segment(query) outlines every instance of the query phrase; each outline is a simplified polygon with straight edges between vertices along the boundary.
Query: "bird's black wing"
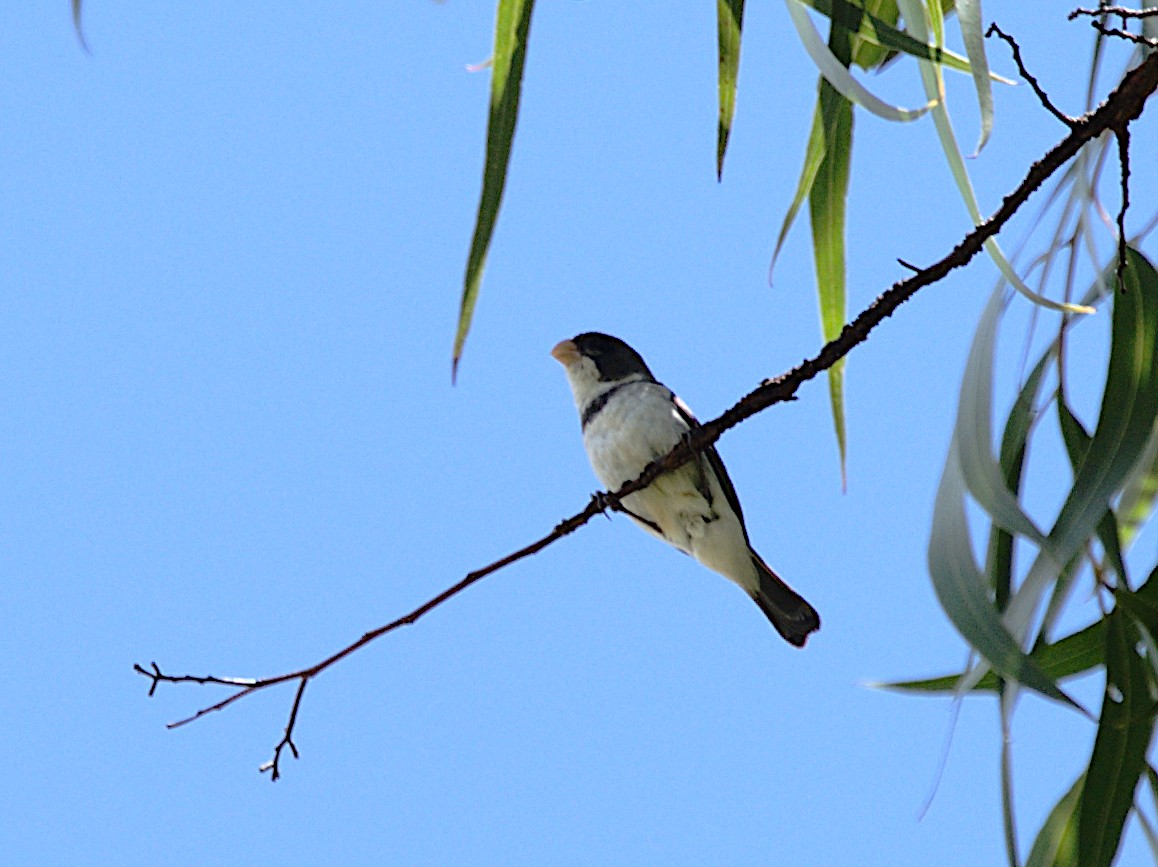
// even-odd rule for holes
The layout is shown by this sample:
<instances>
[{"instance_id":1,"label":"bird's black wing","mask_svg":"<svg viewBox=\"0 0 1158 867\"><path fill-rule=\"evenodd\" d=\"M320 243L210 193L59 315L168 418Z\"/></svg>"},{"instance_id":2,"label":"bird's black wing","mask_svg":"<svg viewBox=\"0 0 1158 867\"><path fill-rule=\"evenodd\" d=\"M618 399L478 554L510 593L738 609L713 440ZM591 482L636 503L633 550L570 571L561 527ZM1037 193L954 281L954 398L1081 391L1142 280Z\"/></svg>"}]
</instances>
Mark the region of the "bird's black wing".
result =
<instances>
[{"instance_id":1,"label":"bird's black wing","mask_svg":"<svg viewBox=\"0 0 1158 867\"><path fill-rule=\"evenodd\" d=\"M701 451L700 456L717 478L728 504L736 515L739 521L746 540L747 540L747 530L738 496L715 446L713 445ZM688 406L673 392L670 397L677 412L693 431L702 427Z\"/></svg>"}]
</instances>

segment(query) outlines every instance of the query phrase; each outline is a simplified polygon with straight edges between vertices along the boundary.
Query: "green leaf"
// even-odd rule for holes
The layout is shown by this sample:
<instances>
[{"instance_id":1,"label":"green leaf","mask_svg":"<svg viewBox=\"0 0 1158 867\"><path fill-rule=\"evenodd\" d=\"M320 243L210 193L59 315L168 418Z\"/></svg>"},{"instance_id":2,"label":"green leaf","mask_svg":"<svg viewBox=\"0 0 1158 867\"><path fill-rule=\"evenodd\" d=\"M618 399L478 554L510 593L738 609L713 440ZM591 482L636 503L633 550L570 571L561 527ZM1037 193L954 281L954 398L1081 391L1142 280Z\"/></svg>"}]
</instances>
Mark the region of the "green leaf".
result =
<instances>
[{"instance_id":1,"label":"green leaf","mask_svg":"<svg viewBox=\"0 0 1158 867\"><path fill-rule=\"evenodd\" d=\"M964 204L975 225L981 225L983 220L961 152L943 99L944 87L940 66L921 59L919 65L926 94L930 102L934 123L943 151ZM1020 293L1035 303L1046 308L1072 312L1093 313L1093 308L1053 301L1032 291L1019 276L1004 254L995 238L989 238L983 245L1004 279ZM921 41L927 41L929 22L921 0L897 0L909 30ZM932 22L935 33L943 29L940 17L934 16ZM929 0L931 5L942 6ZM942 44L938 37L937 44Z\"/></svg>"},{"instance_id":2,"label":"green leaf","mask_svg":"<svg viewBox=\"0 0 1158 867\"><path fill-rule=\"evenodd\" d=\"M1087 456L1091 438L1069 407L1062 393L1057 402L1059 417L1059 423L1069 458L1076 478L1080 467ZM1107 505L1104 515L1097 525L1096 532L1103 546L1106 557L1111 567L1119 577L1123 587L1129 588L1129 581L1122 553L1117 521L1111 508Z\"/></svg>"},{"instance_id":3,"label":"green leaf","mask_svg":"<svg viewBox=\"0 0 1158 867\"><path fill-rule=\"evenodd\" d=\"M1114 594L1115 602L1134 619L1140 623L1154 636L1158 636L1158 602L1152 599L1148 599L1139 593L1132 593L1123 589Z\"/></svg>"},{"instance_id":4,"label":"green leaf","mask_svg":"<svg viewBox=\"0 0 1158 867\"><path fill-rule=\"evenodd\" d=\"M843 329L846 317L845 266L845 226L853 127L852 105L831 86L826 79L819 82L818 105L823 130L832 134L824 143L824 153L809 195L812 237L823 338L826 342L835 339ZM847 442L843 394L845 359L841 360L828 371L829 393L839 453L842 484L846 481ZM849 33L834 25L830 34L829 46L836 57L846 64L850 55Z\"/></svg>"},{"instance_id":5,"label":"green leaf","mask_svg":"<svg viewBox=\"0 0 1158 867\"><path fill-rule=\"evenodd\" d=\"M837 134L835 127L836 117L830 119L832 126L826 126L822 113L819 99L813 113L812 125L807 143L804 162L793 199L784 217L776 242L769 270L770 278L787 235L803 203L810 193L825 155L826 142L835 141Z\"/></svg>"},{"instance_id":6,"label":"green leaf","mask_svg":"<svg viewBox=\"0 0 1158 867\"><path fill-rule=\"evenodd\" d=\"M717 144L717 179L721 179L725 155L730 135L734 113L740 55L744 0L717 0L719 114Z\"/></svg>"},{"instance_id":7,"label":"green leaf","mask_svg":"<svg viewBox=\"0 0 1158 867\"><path fill-rule=\"evenodd\" d=\"M848 72L851 61L851 48L835 50L832 43L834 37L848 44L850 40L850 31L835 24L830 27L830 40L826 47L806 9L803 0L788 0L786 8L801 44L824 78L845 98L884 119L896 122L909 122L917 119L928 111L933 102L916 109L907 109L888 103L873 93Z\"/></svg>"},{"instance_id":8,"label":"green leaf","mask_svg":"<svg viewBox=\"0 0 1158 867\"><path fill-rule=\"evenodd\" d=\"M1136 653L1131 627L1121 610L1116 609L1107 616L1106 652L1107 680L1099 726L1079 806L1078 847L1080 862L1084 867L1110 867L1117 852L1124 824L1133 803L1135 790L1147 766L1146 757L1154 727L1154 707L1149 693L1145 661Z\"/></svg>"},{"instance_id":9,"label":"green leaf","mask_svg":"<svg viewBox=\"0 0 1158 867\"><path fill-rule=\"evenodd\" d=\"M518 113L524 66L534 0L498 0L486 151L482 189L474 233L468 258L452 359L452 380L455 376L471 323L487 255L501 204Z\"/></svg>"},{"instance_id":10,"label":"green leaf","mask_svg":"<svg viewBox=\"0 0 1158 867\"><path fill-rule=\"evenodd\" d=\"M1031 652L1030 657L1048 677L1055 681L1059 681L1088 672L1104 663L1104 621L1099 620L1077 632L1051 643L1042 643ZM952 693L966 672L926 679L877 684L882 688L902 691L928 693ZM977 682L972 691L995 692L999 685L999 678L992 671L987 673Z\"/></svg>"},{"instance_id":11,"label":"green leaf","mask_svg":"<svg viewBox=\"0 0 1158 867\"><path fill-rule=\"evenodd\" d=\"M864 14L851 19L856 22L857 30L853 42L852 62L863 70L881 69L887 61L903 49L883 43L895 41L897 45L904 44L917 52L917 56L927 56L933 60L929 46L922 45L907 34L897 28L899 13L895 0L866 0L863 4ZM835 0L833 6L834 14L843 20L847 5L846 0Z\"/></svg>"},{"instance_id":12,"label":"green leaf","mask_svg":"<svg viewBox=\"0 0 1158 867\"><path fill-rule=\"evenodd\" d=\"M1131 543L1141 527L1152 514L1158 497L1158 423L1152 431L1147 446L1125 485L1120 499L1118 511L1120 532L1123 545L1127 546Z\"/></svg>"},{"instance_id":13,"label":"green leaf","mask_svg":"<svg viewBox=\"0 0 1158 867\"><path fill-rule=\"evenodd\" d=\"M1048 697L1080 708L1022 649L1003 623L1001 615L989 594L990 588L975 563L965 507L965 489L957 457L957 445L952 442L936 498L928 553L929 571L937 597L952 623L966 640L999 675L1033 689Z\"/></svg>"},{"instance_id":14,"label":"green leaf","mask_svg":"<svg viewBox=\"0 0 1158 867\"><path fill-rule=\"evenodd\" d=\"M1005 622L1019 639L1026 636L1045 590L1056 580L1061 566L1083 548L1105 516L1108 502L1121 487L1144 450L1158 414L1158 272L1138 253L1130 248L1125 276L1125 290L1114 295L1109 366L1098 423L1084 459L1076 472L1074 484L1051 531L1049 548L1038 555L1006 611Z\"/></svg>"},{"instance_id":15,"label":"green leaf","mask_svg":"<svg viewBox=\"0 0 1158 867\"><path fill-rule=\"evenodd\" d=\"M1080 799L1085 777L1083 773L1053 808L1039 832L1024 867L1076 867L1078 863L1077 834L1077 816L1076 809Z\"/></svg>"},{"instance_id":16,"label":"green leaf","mask_svg":"<svg viewBox=\"0 0 1158 867\"><path fill-rule=\"evenodd\" d=\"M1056 358L1056 350L1051 346L1042 355L1026 380L1011 409L1005 425L998 460L1006 487L1016 496L1020 493L1022 473L1027 452L1027 440L1036 414L1035 405L1044 374ZM993 524L990 531L986 562L986 573L995 591L995 601L999 610L1004 611L1008 603L1012 582L1014 547L1014 539L1011 533Z\"/></svg>"},{"instance_id":17,"label":"green leaf","mask_svg":"<svg viewBox=\"0 0 1158 867\"><path fill-rule=\"evenodd\" d=\"M806 5L856 34L853 57L855 63L863 69L879 67L896 52L931 61L960 72L971 72L968 59L951 51L922 43L896 27L898 12L895 0L869 0L862 9L847 0L800 0Z\"/></svg>"},{"instance_id":18,"label":"green leaf","mask_svg":"<svg viewBox=\"0 0 1158 867\"><path fill-rule=\"evenodd\" d=\"M1007 483L1006 474L992 450L992 413L993 367L998 322L1004 306L1005 290L1000 286L992 295L981 318L970 351L962 380L955 431L955 437L962 474L968 490L997 526L1009 532L1027 537L1040 545L1045 542L1045 536L1022 509L1014 492Z\"/></svg>"},{"instance_id":19,"label":"green leaf","mask_svg":"<svg viewBox=\"0 0 1158 867\"><path fill-rule=\"evenodd\" d=\"M994 107L983 30L981 4L980 0L960 0L957 4L958 22L969 60L979 105L980 123L980 134L974 157L984 148L992 130L994 114Z\"/></svg>"}]
</instances>

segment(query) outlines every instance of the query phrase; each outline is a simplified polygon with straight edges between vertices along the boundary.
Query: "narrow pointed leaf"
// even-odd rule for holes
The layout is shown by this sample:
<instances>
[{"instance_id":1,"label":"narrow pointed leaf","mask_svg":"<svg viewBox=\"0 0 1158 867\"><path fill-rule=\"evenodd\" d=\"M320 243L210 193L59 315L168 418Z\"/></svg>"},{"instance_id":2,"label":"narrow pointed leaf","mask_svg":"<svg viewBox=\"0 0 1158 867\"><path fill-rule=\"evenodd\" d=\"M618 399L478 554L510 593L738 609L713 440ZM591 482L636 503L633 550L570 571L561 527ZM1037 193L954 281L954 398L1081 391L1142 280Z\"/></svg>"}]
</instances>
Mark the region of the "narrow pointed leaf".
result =
<instances>
[{"instance_id":1,"label":"narrow pointed leaf","mask_svg":"<svg viewBox=\"0 0 1158 867\"><path fill-rule=\"evenodd\" d=\"M919 64L927 97L930 101L934 123L942 148L963 202L975 225L980 225L983 219L944 101L944 86L938 65L922 60ZM983 245L1004 278L1021 294L1037 304L1046 308L1071 312L1092 313L1093 308L1054 301L1036 293L1026 285L1009 262L995 239L990 238ZM908 28L917 40L928 41L928 22L924 8L919 0L897 0ZM940 20L935 18L935 23L939 26Z\"/></svg>"},{"instance_id":2,"label":"narrow pointed leaf","mask_svg":"<svg viewBox=\"0 0 1158 867\"><path fill-rule=\"evenodd\" d=\"M993 365L998 324L1004 304L1005 290L1000 286L992 295L979 323L967 361L959 398L955 435L963 478L969 491L977 502L1001 529L1026 537L1040 545L1045 543L1045 536L1021 508L1016 495L1007 485L1005 474L992 450L992 413Z\"/></svg>"},{"instance_id":3,"label":"narrow pointed leaf","mask_svg":"<svg viewBox=\"0 0 1158 867\"><path fill-rule=\"evenodd\" d=\"M1078 867L1077 833L1077 810L1085 778L1082 774L1052 809L1037 836L1024 867Z\"/></svg>"},{"instance_id":4,"label":"narrow pointed leaf","mask_svg":"<svg viewBox=\"0 0 1158 867\"><path fill-rule=\"evenodd\" d=\"M929 569L935 591L944 610L960 633L996 673L1054 699L1080 708L1020 647L1003 623L1000 614L989 594L989 588L974 559L964 502L965 490L953 442L936 498L928 553ZM958 689L967 690L971 685L966 681Z\"/></svg>"},{"instance_id":5,"label":"narrow pointed leaf","mask_svg":"<svg viewBox=\"0 0 1158 867\"><path fill-rule=\"evenodd\" d=\"M731 131L734 113L741 45L744 0L717 0L719 113L717 143L717 179L722 178L723 163Z\"/></svg>"},{"instance_id":6,"label":"narrow pointed leaf","mask_svg":"<svg viewBox=\"0 0 1158 867\"><path fill-rule=\"evenodd\" d=\"M474 233L468 258L453 351L452 376L456 373L471 323L487 255L501 205L518 114L525 58L533 9L535 0L499 0L497 12L486 151L481 195Z\"/></svg>"},{"instance_id":7,"label":"narrow pointed leaf","mask_svg":"<svg viewBox=\"0 0 1158 867\"><path fill-rule=\"evenodd\" d=\"M801 0L786 0L788 12L803 46L823 76L842 96L883 119L898 122L914 121L928 111L931 103L916 109L907 109L889 104L873 94L851 75L848 69L820 37Z\"/></svg>"},{"instance_id":8,"label":"narrow pointed leaf","mask_svg":"<svg viewBox=\"0 0 1158 867\"><path fill-rule=\"evenodd\" d=\"M1125 291L1115 293L1108 372L1097 426L1074 482L1050 534L1050 546L1038 555L1006 611L1005 622L1015 636L1025 639L1043 595L1060 573L1061 565L1079 552L1104 518L1108 502L1121 487L1146 446L1158 413L1158 274L1143 256L1130 248L1125 275Z\"/></svg>"},{"instance_id":9,"label":"narrow pointed leaf","mask_svg":"<svg viewBox=\"0 0 1158 867\"><path fill-rule=\"evenodd\" d=\"M1099 726L1079 806L1078 847L1080 862L1084 867L1110 867L1117 852L1124 824L1134 800L1135 790L1147 766L1146 757L1154 726L1153 704L1149 694L1145 662L1136 651L1131 628L1121 610L1116 609L1107 616L1106 652L1107 660L1107 681Z\"/></svg>"},{"instance_id":10,"label":"narrow pointed leaf","mask_svg":"<svg viewBox=\"0 0 1158 867\"><path fill-rule=\"evenodd\" d=\"M837 134L835 128L826 128L819 99L818 99L807 144L804 162L794 197L785 215L778 235L769 269L769 281L789 230L795 220L801 206L811 191L825 154L826 142L834 140ZM837 118L832 118L834 126Z\"/></svg>"},{"instance_id":11,"label":"narrow pointed leaf","mask_svg":"<svg viewBox=\"0 0 1158 867\"><path fill-rule=\"evenodd\" d=\"M1076 478L1080 467L1088 454L1091 438L1064 399L1060 397L1057 403L1059 418L1059 424L1070 461ZM1113 512L1107 504L1103 517L1098 522L1096 531L1101 542L1108 562L1120 579L1123 587L1129 588L1129 581L1122 553L1117 522Z\"/></svg>"},{"instance_id":12,"label":"narrow pointed leaf","mask_svg":"<svg viewBox=\"0 0 1158 867\"><path fill-rule=\"evenodd\" d=\"M886 2L865 4L865 11L847 0L800 0L806 5L855 33L858 38L853 60L864 69L876 67L889 55L898 52L937 63L955 71L967 73L971 72L969 59L947 49L926 45L896 27L896 3ZM1009 79L990 73L993 80L1011 84ZM892 13L887 20L883 10L890 6ZM865 51L865 47L874 47L876 51Z\"/></svg>"},{"instance_id":13,"label":"narrow pointed leaf","mask_svg":"<svg viewBox=\"0 0 1158 867\"><path fill-rule=\"evenodd\" d=\"M1088 672L1104 664L1104 621L1099 621L1053 643L1045 643L1034 649L1030 656L1045 674L1056 682ZM882 688L900 691L931 693L953 693L965 672L934 678L877 684ZM980 692L996 692L1000 680L992 671L985 674L971 690Z\"/></svg>"},{"instance_id":14,"label":"narrow pointed leaf","mask_svg":"<svg viewBox=\"0 0 1158 867\"><path fill-rule=\"evenodd\" d=\"M809 203L818 294L823 338L826 342L835 339L843 329L846 319L845 229L853 130L852 106L823 78L818 85L818 104L824 130L832 135L824 143L824 154L809 195ZM839 454L842 486L846 479L847 440L843 393L845 360L841 359L828 372L829 395ZM847 63L851 49L849 32L834 25L830 38L832 54Z\"/></svg>"},{"instance_id":15,"label":"narrow pointed leaf","mask_svg":"<svg viewBox=\"0 0 1158 867\"><path fill-rule=\"evenodd\" d=\"M1036 413L1035 406L1044 374L1056 359L1056 349L1051 345L1042 355L1027 378L1010 411L1003 433L998 462L1006 486L1015 496L1019 496L1023 468L1028 449L1027 441ZM994 524L991 528L986 561L986 573L994 589L997 608L1004 612L1010 598L1013 571L1014 539L1011 533Z\"/></svg>"},{"instance_id":16,"label":"narrow pointed leaf","mask_svg":"<svg viewBox=\"0 0 1158 867\"><path fill-rule=\"evenodd\" d=\"M983 30L981 4L980 0L960 0L957 4L957 16L963 41L965 45L977 94L980 117L980 133L974 156L983 149L991 134L994 116L994 106Z\"/></svg>"},{"instance_id":17,"label":"narrow pointed leaf","mask_svg":"<svg viewBox=\"0 0 1158 867\"><path fill-rule=\"evenodd\" d=\"M1151 432L1148 444L1126 483L1120 499L1118 513L1121 537L1123 545L1127 546L1131 543L1141 527L1152 514L1158 494L1158 423Z\"/></svg>"},{"instance_id":18,"label":"narrow pointed leaf","mask_svg":"<svg viewBox=\"0 0 1158 867\"><path fill-rule=\"evenodd\" d=\"M1001 783L1003 828L1008 860L1011 867L1017 867L1020 863L1018 852L1016 822L1014 805L1012 737L1011 733L1012 717L1016 701L1017 691L1003 682L1000 691L1000 707L1002 738L1001 759Z\"/></svg>"}]
</instances>

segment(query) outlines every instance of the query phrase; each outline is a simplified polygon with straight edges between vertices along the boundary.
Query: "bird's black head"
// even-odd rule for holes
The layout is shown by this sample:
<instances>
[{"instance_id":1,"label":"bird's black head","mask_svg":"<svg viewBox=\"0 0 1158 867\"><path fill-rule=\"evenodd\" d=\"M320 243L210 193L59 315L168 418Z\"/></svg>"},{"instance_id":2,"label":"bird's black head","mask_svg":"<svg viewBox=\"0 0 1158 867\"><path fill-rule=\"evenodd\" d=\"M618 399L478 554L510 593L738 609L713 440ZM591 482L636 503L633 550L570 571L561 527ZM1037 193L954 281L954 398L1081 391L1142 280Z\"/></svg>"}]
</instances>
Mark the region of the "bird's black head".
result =
<instances>
[{"instance_id":1,"label":"bird's black head","mask_svg":"<svg viewBox=\"0 0 1158 867\"><path fill-rule=\"evenodd\" d=\"M594 362L599 372L601 381L616 381L635 374L642 374L651 381L654 377L641 356L627 344L619 339L599 332L588 332L577 336L572 340L580 353Z\"/></svg>"}]
</instances>

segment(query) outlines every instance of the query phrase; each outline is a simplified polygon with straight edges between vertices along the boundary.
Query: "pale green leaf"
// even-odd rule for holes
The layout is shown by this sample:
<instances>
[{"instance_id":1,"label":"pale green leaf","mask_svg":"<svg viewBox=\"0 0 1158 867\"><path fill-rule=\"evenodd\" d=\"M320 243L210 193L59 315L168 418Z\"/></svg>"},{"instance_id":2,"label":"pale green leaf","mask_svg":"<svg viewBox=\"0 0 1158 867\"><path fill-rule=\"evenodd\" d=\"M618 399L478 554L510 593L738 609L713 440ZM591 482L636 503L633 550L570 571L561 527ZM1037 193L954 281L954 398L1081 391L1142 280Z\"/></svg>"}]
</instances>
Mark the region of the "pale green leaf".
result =
<instances>
[{"instance_id":1,"label":"pale green leaf","mask_svg":"<svg viewBox=\"0 0 1158 867\"><path fill-rule=\"evenodd\" d=\"M994 106L983 30L981 4L980 0L957 0L957 15L963 41L965 45L978 98L980 121L980 133L974 156L980 154L991 134L994 116Z\"/></svg>"},{"instance_id":2,"label":"pale green leaf","mask_svg":"<svg viewBox=\"0 0 1158 867\"><path fill-rule=\"evenodd\" d=\"M1052 809L1037 836L1024 867L1078 867L1077 833L1077 810L1085 778L1083 773Z\"/></svg>"},{"instance_id":3,"label":"pale green leaf","mask_svg":"<svg viewBox=\"0 0 1158 867\"><path fill-rule=\"evenodd\" d=\"M1123 546L1129 546L1141 527L1149 518L1153 512L1158 495L1158 423L1151 432L1147 446L1124 486L1119 502L1118 513L1119 525Z\"/></svg>"},{"instance_id":4,"label":"pale green leaf","mask_svg":"<svg viewBox=\"0 0 1158 867\"><path fill-rule=\"evenodd\" d=\"M1001 287L993 293L983 313L970 350L963 377L959 400L955 434L961 470L968 490L997 526L1011 533L1027 537L1040 545L1045 543L1045 536L1022 509L1014 492L1010 490L1002 469L992 450L992 412L993 366L998 322L1004 306L1005 291Z\"/></svg>"},{"instance_id":5,"label":"pale green leaf","mask_svg":"<svg viewBox=\"0 0 1158 867\"><path fill-rule=\"evenodd\" d=\"M932 103L917 109L906 109L889 104L873 94L852 76L849 71L825 44L809 16L806 8L801 0L785 0L790 17L803 46L825 79L845 98L884 119L899 122L905 122L915 120L928 111Z\"/></svg>"},{"instance_id":6,"label":"pale green leaf","mask_svg":"<svg viewBox=\"0 0 1158 867\"><path fill-rule=\"evenodd\" d=\"M944 87L939 65L922 60L919 64L927 96L930 102L934 124L952 175L968 212L975 225L980 225L983 220L944 101ZM1093 308L1053 301L1031 290L1016 272L1005 256L995 239L989 237L983 245L1004 278L1020 293L1035 303L1050 309L1092 314ZM924 8L918 0L897 0L912 36L922 41L928 42L928 24Z\"/></svg>"},{"instance_id":7,"label":"pale green leaf","mask_svg":"<svg viewBox=\"0 0 1158 867\"><path fill-rule=\"evenodd\" d=\"M975 562L965 508L965 488L956 454L956 444L952 442L936 498L928 552L929 570L937 597L950 620L965 639L999 675L1033 689L1053 699L1080 707L1059 689L1054 679L1050 677L1024 652L1002 622L1001 615L989 593L989 586ZM965 678L957 689L967 691L973 685Z\"/></svg>"}]
</instances>

